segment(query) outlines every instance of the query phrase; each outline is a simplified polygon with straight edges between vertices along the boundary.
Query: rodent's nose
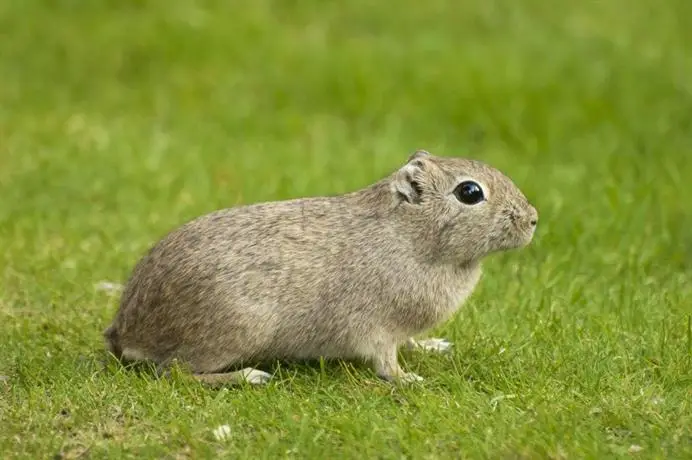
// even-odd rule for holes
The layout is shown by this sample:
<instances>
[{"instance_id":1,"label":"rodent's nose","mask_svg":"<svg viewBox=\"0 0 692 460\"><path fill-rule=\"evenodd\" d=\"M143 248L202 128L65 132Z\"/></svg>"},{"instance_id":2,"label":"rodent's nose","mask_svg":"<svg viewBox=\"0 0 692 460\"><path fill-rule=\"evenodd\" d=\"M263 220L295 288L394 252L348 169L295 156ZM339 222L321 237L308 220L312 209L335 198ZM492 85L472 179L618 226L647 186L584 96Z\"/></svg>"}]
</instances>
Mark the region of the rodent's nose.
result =
<instances>
[{"instance_id":1,"label":"rodent's nose","mask_svg":"<svg viewBox=\"0 0 692 460\"><path fill-rule=\"evenodd\" d=\"M536 209L532 206L529 211L529 217L531 226L536 226L538 221L538 213Z\"/></svg>"}]
</instances>

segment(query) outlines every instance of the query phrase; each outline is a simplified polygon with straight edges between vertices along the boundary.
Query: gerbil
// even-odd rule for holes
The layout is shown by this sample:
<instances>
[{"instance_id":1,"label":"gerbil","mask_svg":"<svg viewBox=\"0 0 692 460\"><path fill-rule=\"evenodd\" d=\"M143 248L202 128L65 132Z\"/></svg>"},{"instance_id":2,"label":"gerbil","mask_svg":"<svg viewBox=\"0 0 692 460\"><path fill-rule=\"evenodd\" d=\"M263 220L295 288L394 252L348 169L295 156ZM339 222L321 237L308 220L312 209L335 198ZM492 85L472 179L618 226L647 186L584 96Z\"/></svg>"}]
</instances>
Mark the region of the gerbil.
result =
<instances>
[{"instance_id":1,"label":"gerbil","mask_svg":"<svg viewBox=\"0 0 692 460\"><path fill-rule=\"evenodd\" d=\"M305 198L240 206L213 212L186 223L163 238L137 264L123 292L117 316L104 333L108 349L121 360L149 360L165 367L174 360L186 364L200 381L265 383L271 375L248 367L233 371L227 370L266 360L331 358L368 360L379 377L392 381L410 381L422 378L401 369L397 357L398 347L405 344L427 348L450 346L444 339L417 341L411 338L448 319L463 304L481 278L481 260L491 253L523 247L532 241L537 222L537 211L507 176L480 161L436 156L417 150L399 170L368 187L339 196Z\"/></svg>"}]
</instances>

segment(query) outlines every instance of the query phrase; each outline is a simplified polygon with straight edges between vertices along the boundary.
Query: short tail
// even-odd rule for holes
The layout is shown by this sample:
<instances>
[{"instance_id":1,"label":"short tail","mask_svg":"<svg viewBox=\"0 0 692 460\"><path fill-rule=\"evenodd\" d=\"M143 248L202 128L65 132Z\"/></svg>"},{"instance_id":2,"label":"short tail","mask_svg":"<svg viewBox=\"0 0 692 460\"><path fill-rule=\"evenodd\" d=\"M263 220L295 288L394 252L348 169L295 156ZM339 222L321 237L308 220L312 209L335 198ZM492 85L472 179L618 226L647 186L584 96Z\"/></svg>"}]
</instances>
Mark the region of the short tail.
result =
<instances>
[{"instance_id":1,"label":"short tail","mask_svg":"<svg viewBox=\"0 0 692 460\"><path fill-rule=\"evenodd\" d=\"M120 345L119 335L115 325L111 325L104 331L103 336L105 340L105 344L108 351L115 356L119 361L122 357L122 349Z\"/></svg>"}]
</instances>

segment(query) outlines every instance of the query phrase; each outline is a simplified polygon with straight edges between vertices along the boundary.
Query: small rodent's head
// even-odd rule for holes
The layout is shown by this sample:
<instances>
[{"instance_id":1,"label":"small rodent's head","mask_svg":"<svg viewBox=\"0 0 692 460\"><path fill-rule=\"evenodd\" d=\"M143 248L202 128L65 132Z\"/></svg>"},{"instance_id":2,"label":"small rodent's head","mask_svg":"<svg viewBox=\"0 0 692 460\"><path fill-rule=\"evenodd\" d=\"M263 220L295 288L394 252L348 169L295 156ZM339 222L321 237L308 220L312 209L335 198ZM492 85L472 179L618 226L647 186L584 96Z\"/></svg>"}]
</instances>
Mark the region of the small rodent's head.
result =
<instances>
[{"instance_id":1,"label":"small rodent's head","mask_svg":"<svg viewBox=\"0 0 692 460\"><path fill-rule=\"evenodd\" d=\"M390 189L407 216L421 222L424 229L421 237L432 243L435 256L457 263L466 263L479 260L490 253L518 248L528 245L532 240L538 220L538 213L512 180L498 170L477 160L434 156L425 151L419 150L410 156L408 162L392 176Z\"/></svg>"}]
</instances>

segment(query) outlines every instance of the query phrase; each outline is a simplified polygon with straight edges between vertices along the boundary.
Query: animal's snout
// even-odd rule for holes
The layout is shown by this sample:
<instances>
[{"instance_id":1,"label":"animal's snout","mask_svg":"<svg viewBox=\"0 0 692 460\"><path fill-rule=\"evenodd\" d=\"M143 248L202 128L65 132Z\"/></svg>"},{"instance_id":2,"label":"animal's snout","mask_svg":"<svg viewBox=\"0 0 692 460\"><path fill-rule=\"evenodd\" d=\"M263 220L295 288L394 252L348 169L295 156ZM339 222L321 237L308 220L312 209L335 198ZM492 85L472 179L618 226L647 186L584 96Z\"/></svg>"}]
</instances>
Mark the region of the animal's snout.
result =
<instances>
[{"instance_id":1,"label":"animal's snout","mask_svg":"<svg viewBox=\"0 0 692 460\"><path fill-rule=\"evenodd\" d=\"M532 205L528 205L523 209L514 209L514 211L510 213L510 218L515 225L522 227L528 224L531 227L536 227L538 222L538 213L536 209Z\"/></svg>"},{"instance_id":2,"label":"animal's snout","mask_svg":"<svg viewBox=\"0 0 692 460\"><path fill-rule=\"evenodd\" d=\"M531 206L530 205L527 214L529 222L530 225L534 227L537 225L538 221L538 213L535 207Z\"/></svg>"}]
</instances>

